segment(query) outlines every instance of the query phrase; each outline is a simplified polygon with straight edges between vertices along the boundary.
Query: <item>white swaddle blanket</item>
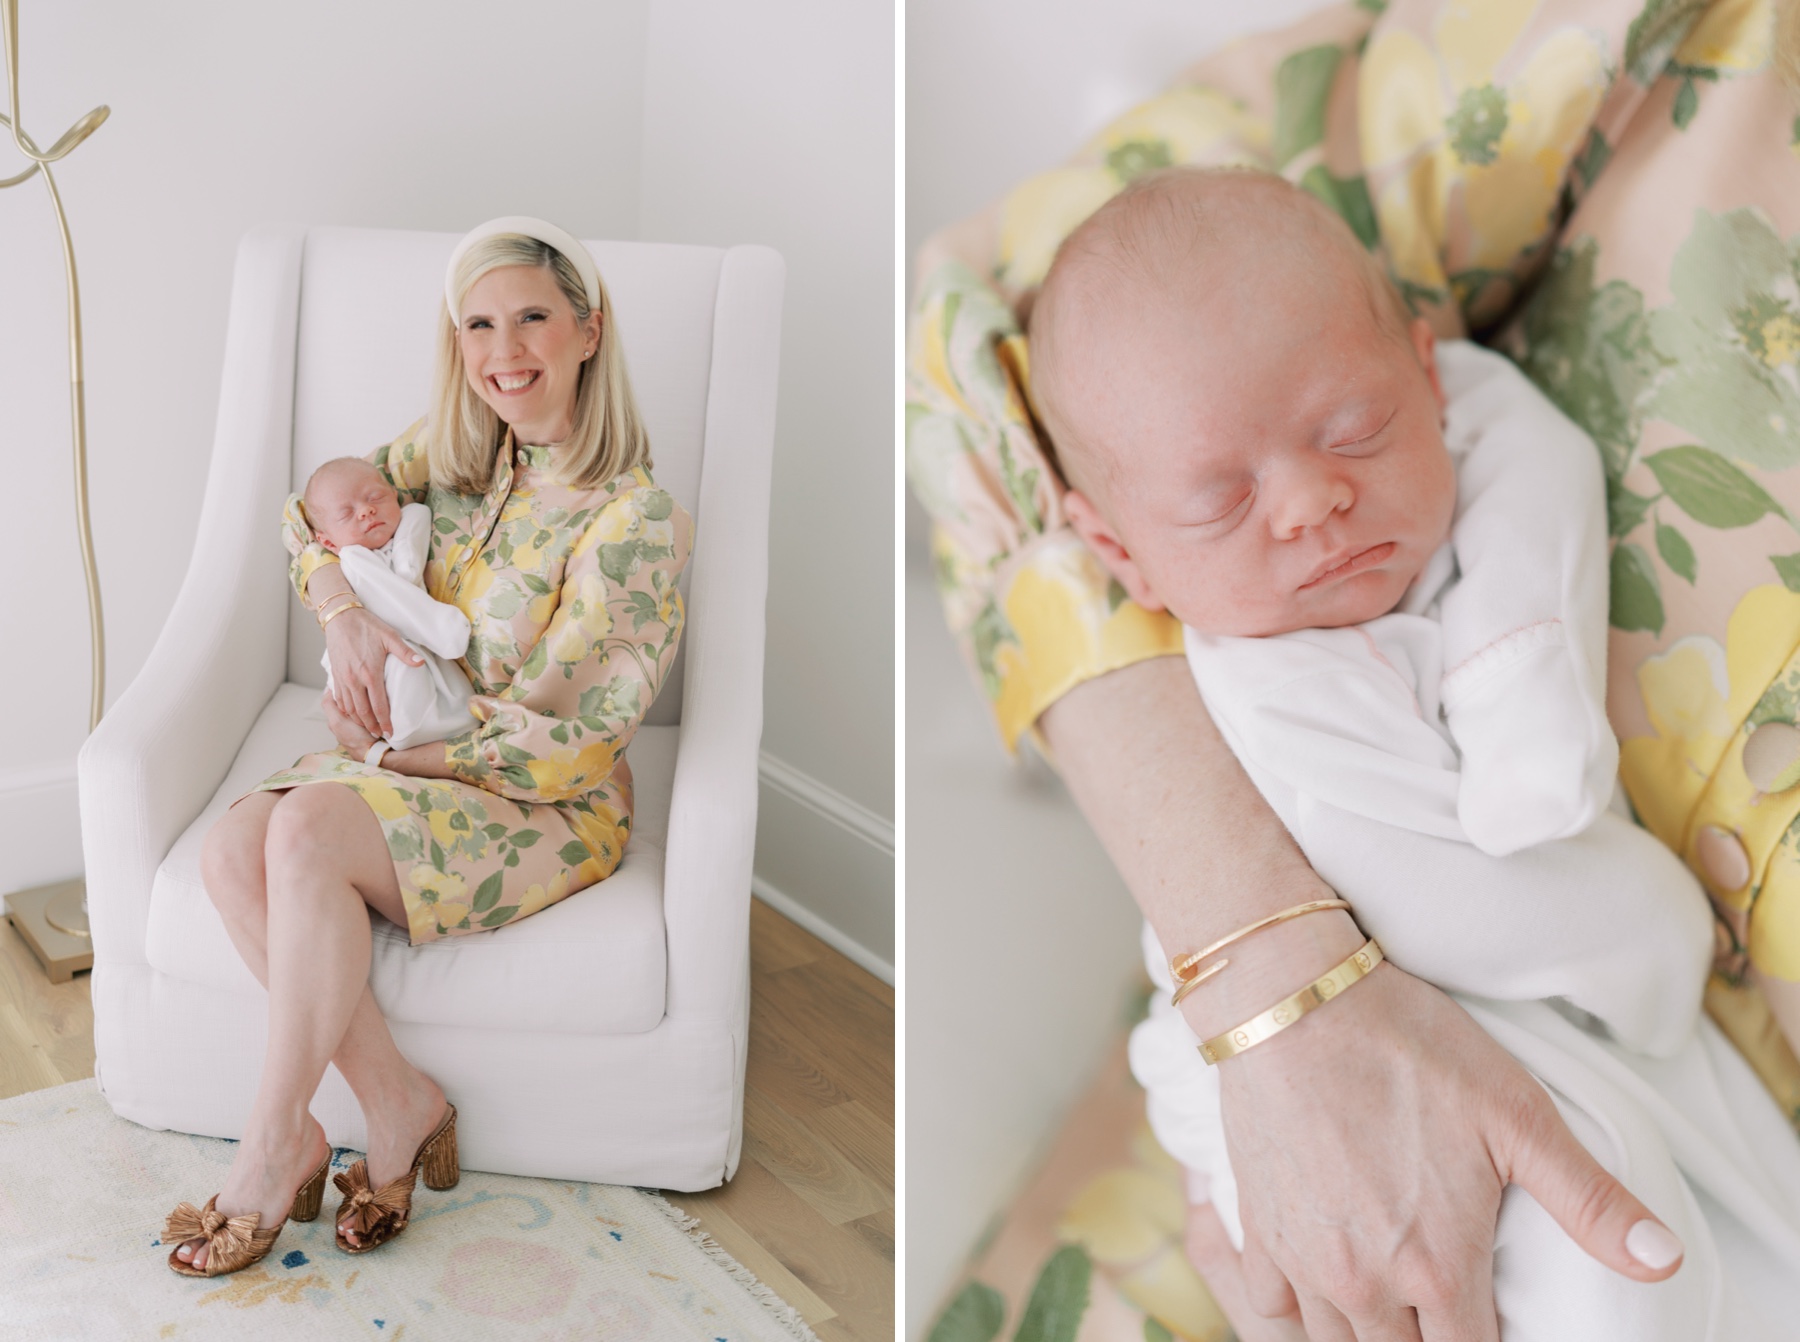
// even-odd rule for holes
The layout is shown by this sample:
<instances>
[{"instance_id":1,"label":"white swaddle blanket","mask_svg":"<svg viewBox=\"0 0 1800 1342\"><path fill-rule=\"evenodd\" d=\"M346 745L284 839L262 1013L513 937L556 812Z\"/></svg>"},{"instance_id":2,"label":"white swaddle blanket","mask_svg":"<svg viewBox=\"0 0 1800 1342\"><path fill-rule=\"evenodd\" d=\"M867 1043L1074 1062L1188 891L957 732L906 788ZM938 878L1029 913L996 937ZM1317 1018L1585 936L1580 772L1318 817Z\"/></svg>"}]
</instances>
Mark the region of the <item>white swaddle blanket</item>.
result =
<instances>
[{"instance_id":1,"label":"white swaddle blanket","mask_svg":"<svg viewBox=\"0 0 1800 1342\"><path fill-rule=\"evenodd\" d=\"M1496 1298L1505 1339L1791 1338L1800 1301L1800 1142L1749 1069L1698 1010L1712 952L1711 914L1697 882L1673 854L1609 805L1616 792L1617 747L1603 711L1608 579L1603 485L1596 448L1503 358L1461 341L1437 346L1447 405L1445 441L1458 469L1458 503L1452 534L1394 612L1358 626L1250 639L1187 633L1188 660L1222 734L1312 863L1399 968L1443 987L1547 1086L1579 1139L1682 1237L1688 1258L1671 1282L1644 1287L1592 1263L1520 1189L1506 1191L1496 1242ZM1235 1186L1223 1140L1216 1073L1199 1059L1194 1034L1162 995L1132 1037L1132 1068L1148 1091L1151 1124L1241 1245ZM1145 959L1162 992L1172 989L1166 953L1146 926Z\"/></svg>"},{"instance_id":2,"label":"white swaddle blanket","mask_svg":"<svg viewBox=\"0 0 1800 1342\"><path fill-rule=\"evenodd\" d=\"M465 656L470 638L470 621L457 607L433 600L424 589L423 574L429 550L431 510L423 504L407 504L390 542L376 551L350 544L339 551L343 572L365 607L399 634L425 661L414 667L390 653L384 669L384 683L389 703L392 731L387 741L399 750L465 733L478 724L468 706L473 690L465 673L454 659ZM322 658L330 689L330 653Z\"/></svg>"}]
</instances>

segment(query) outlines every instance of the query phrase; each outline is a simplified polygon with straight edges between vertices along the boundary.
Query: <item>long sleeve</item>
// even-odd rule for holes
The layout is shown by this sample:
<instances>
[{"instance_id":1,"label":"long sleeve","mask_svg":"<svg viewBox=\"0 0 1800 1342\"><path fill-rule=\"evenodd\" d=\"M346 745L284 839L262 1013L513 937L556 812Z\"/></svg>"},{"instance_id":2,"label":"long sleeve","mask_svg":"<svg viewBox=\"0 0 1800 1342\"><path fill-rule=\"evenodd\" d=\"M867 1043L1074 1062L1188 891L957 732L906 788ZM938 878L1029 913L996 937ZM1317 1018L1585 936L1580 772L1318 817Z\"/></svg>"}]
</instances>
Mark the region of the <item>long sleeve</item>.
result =
<instances>
[{"instance_id":1,"label":"long sleeve","mask_svg":"<svg viewBox=\"0 0 1800 1342\"><path fill-rule=\"evenodd\" d=\"M361 546L347 546L339 553L344 572L365 608L400 634L443 658L461 658L467 651L470 629L468 617L457 607L432 599L420 583L429 542L431 511L424 504L407 504L391 544L389 565L380 555Z\"/></svg>"},{"instance_id":2,"label":"long sleeve","mask_svg":"<svg viewBox=\"0 0 1800 1342\"><path fill-rule=\"evenodd\" d=\"M403 504L423 504L429 484L429 466L425 442L422 437L425 421L422 417L390 442L376 449L366 458L398 492ZM340 559L315 538L300 493L290 494L284 506L281 527L282 540L290 555L290 580L303 605L311 607L306 589L311 575L323 566L338 563Z\"/></svg>"},{"instance_id":3,"label":"long sleeve","mask_svg":"<svg viewBox=\"0 0 1800 1342\"><path fill-rule=\"evenodd\" d=\"M1591 441L1502 357L1460 341L1439 345L1440 372L1449 403L1445 438L1458 467L1458 504L1452 539L1462 577L1442 597L1444 715L1462 760L1457 814L1471 843L1497 857L1585 830L1609 803L1618 767L1618 747L1605 713L1605 666L1608 590L1604 485L1599 456Z\"/></svg>"},{"instance_id":4,"label":"long sleeve","mask_svg":"<svg viewBox=\"0 0 1800 1342\"><path fill-rule=\"evenodd\" d=\"M677 583L692 546L692 521L665 491L641 482L603 504L587 524L568 561L549 623L523 660L511 684L495 694L477 694L469 705L482 726L446 743L446 760L455 776L503 797L530 802L559 802L579 796L608 780L670 671L685 617Z\"/></svg>"}]
</instances>

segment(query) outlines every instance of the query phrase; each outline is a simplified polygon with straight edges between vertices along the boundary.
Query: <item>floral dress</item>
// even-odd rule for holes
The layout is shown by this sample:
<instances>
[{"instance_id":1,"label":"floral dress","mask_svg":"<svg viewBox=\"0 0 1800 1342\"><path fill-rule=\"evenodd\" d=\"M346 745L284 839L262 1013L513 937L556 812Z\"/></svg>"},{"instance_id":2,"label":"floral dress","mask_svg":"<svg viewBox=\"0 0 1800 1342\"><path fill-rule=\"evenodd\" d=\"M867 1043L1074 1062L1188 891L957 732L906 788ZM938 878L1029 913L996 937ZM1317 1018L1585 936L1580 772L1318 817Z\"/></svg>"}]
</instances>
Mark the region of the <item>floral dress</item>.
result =
<instances>
[{"instance_id":1,"label":"floral dress","mask_svg":"<svg viewBox=\"0 0 1800 1342\"><path fill-rule=\"evenodd\" d=\"M475 692L470 706L479 726L444 743L451 779L416 778L366 764L342 751L310 754L259 784L258 791L339 782L363 797L381 823L404 901L412 944L498 927L528 916L610 875L620 862L631 828L632 786L625 750L673 663L685 615L677 581L691 551L693 520L641 467L586 491L560 483L550 470L550 448L503 443L493 486L484 497L456 494L430 483L421 420L369 458L407 502L428 502L435 518L424 584L432 598L458 606L472 623L464 665ZM290 497L282 524L294 585L304 603L310 574L337 559L315 540L298 497Z\"/></svg>"}]
</instances>

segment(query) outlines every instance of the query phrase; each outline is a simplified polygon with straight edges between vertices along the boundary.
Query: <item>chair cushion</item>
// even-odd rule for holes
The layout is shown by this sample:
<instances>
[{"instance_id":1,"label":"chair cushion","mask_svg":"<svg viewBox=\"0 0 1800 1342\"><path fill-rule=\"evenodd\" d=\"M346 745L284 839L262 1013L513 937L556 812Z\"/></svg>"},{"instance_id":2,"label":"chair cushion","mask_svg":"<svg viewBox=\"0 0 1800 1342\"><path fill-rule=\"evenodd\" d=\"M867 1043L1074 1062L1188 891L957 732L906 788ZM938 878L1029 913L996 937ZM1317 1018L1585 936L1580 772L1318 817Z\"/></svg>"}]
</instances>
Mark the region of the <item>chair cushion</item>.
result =
<instances>
[{"instance_id":1,"label":"chair cushion","mask_svg":"<svg viewBox=\"0 0 1800 1342\"><path fill-rule=\"evenodd\" d=\"M413 948L403 930L371 911L374 934L371 980L377 1002L390 1020L482 1028L528 1029L579 1034L639 1033L653 1029L664 1015L666 961L661 896L668 818L679 727L644 727L628 748L636 792L635 826L625 857L611 878L515 924L487 933L453 937ZM276 689L211 802L171 849L154 880L146 941L146 957L153 967L176 978L239 992L263 991L240 958L202 885L200 859L203 837L229 806L267 776L307 752L332 746L315 689L289 683Z\"/></svg>"}]
</instances>

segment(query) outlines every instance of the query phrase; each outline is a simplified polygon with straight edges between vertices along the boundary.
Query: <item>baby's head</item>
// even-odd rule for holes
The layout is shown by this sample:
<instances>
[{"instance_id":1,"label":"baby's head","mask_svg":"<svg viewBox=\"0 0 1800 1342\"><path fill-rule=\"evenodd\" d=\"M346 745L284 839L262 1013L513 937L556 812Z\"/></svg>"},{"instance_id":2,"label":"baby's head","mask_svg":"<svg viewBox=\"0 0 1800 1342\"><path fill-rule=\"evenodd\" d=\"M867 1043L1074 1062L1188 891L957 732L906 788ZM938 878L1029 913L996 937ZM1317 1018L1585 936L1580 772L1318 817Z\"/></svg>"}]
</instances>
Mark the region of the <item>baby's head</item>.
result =
<instances>
[{"instance_id":1,"label":"baby's head","mask_svg":"<svg viewBox=\"0 0 1800 1342\"><path fill-rule=\"evenodd\" d=\"M328 461L311 475L303 496L306 514L316 536L333 552L351 544L378 550L393 537L401 517L401 508L395 491L372 465L359 458L347 457Z\"/></svg>"},{"instance_id":2,"label":"baby's head","mask_svg":"<svg viewBox=\"0 0 1800 1342\"><path fill-rule=\"evenodd\" d=\"M1260 635L1361 622L1391 610L1448 532L1455 504L1455 475L1441 436L1442 401L1428 323L1410 319L1386 275L1339 218L1307 193L1274 176L1238 170L1181 169L1138 180L1084 223L1062 246L1030 315L1032 394L1072 490L1065 500L1071 522L1135 600L1209 634Z\"/></svg>"}]
</instances>

